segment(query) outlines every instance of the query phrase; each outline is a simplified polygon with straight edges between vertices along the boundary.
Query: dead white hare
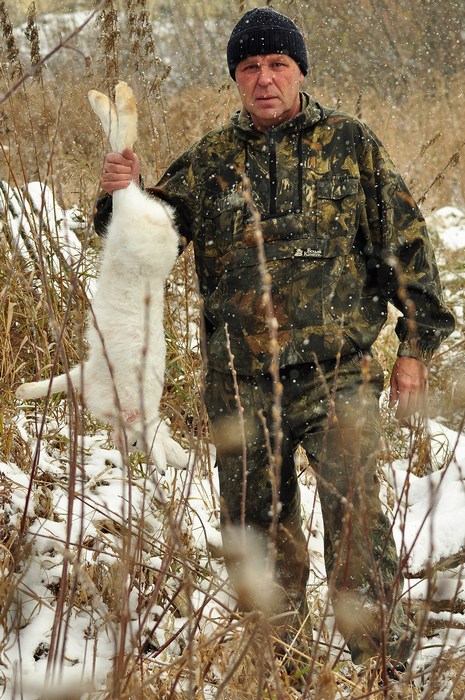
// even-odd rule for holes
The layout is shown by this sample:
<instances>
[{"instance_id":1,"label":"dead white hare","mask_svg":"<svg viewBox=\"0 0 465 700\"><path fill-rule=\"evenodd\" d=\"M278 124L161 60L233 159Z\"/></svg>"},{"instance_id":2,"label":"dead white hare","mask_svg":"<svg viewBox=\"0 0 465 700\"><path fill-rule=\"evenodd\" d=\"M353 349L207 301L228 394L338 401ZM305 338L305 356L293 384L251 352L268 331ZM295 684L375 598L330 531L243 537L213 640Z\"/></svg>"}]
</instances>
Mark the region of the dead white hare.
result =
<instances>
[{"instance_id":1,"label":"dead white hare","mask_svg":"<svg viewBox=\"0 0 465 700\"><path fill-rule=\"evenodd\" d=\"M65 374L49 380L23 384L16 391L18 398L30 399L68 390L69 382L82 393L84 403L95 416L110 423L114 431L115 444L121 449L136 447L150 454L159 471L163 471L166 464L184 469L188 463L188 455L172 438L166 423L159 418L159 404L164 383L166 348L163 324L164 284L177 258L179 237L173 223L172 212L166 204L147 195L134 183L126 189L116 191L113 196L113 214L108 228L97 285L88 322L87 339L89 348L87 361ZM106 96L94 90L88 95L91 106L101 122L113 150L121 152L127 146L132 147L137 135L137 111L133 92L123 81L115 89L115 104Z\"/></svg>"}]
</instances>

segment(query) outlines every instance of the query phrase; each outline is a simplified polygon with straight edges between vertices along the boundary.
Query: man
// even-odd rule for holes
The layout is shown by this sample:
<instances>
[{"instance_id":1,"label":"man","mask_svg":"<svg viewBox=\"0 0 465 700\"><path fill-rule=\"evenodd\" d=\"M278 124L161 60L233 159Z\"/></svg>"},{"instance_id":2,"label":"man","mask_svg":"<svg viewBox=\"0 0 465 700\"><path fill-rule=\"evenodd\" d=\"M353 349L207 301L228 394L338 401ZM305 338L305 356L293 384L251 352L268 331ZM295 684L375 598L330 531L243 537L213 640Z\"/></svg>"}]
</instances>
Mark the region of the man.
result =
<instances>
[{"instance_id":1,"label":"man","mask_svg":"<svg viewBox=\"0 0 465 700\"><path fill-rule=\"evenodd\" d=\"M308 70L306 46L302 34L290 19L267 7L248 11L234 28L227 46L228 69L238 88L243 107L226 126L208 134L173 163L156 187L148 191L175 206L179 230L194 246L197 273L204 302L207 356L206 401L218 454L226 564L244 609L263 604L249 591L244 591L244 565L234 551L238 533L253 531L263 561L273 563L275 584L266 605L282 621L289 610L291 624L298 628L306 616L305 588L309 570L306 535L302 532L299 490L293 456L297 445L302 445L317 476L325 529L325 561L336 618L356 664L378 655L405 662L412 646L412 630L400 604L402 577L389 523L380 506L375 464L380 438L378 401L383 387L383 373L370 350L386 319L388 300L402 312L395 329L401 343L391 377L390 402L400 420L423 408L427 392L427 361L453 327L453 317L444 305L436 265L422 216L379 140L361 121L320 105L299 89ZM102 184L108 195L140 177L137 156L127 148L123 153L106 155ZM100 201L95 221L100 231L112 205L108 197Z\"/></svg>"}]
</instances>

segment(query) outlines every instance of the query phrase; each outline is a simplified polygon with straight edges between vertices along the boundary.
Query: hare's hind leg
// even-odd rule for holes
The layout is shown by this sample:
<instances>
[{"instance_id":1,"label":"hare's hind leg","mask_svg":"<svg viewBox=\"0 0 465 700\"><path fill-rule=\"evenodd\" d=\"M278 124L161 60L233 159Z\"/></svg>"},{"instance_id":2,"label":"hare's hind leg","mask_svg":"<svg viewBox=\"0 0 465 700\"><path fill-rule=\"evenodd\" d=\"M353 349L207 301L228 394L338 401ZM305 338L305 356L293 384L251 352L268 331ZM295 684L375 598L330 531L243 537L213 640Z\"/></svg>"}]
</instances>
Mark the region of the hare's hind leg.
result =
<instances>
[{"instance_id":1,"label":"hare's hind leg","mask_svg":"<svg viewBox=\"0 0 465 700\"><path fill-rule=\"evenodd\" d=\"M88 99L94 112L100 121L103 129L110 143L110 145L113 151L118 151L118 118L116 108L113 102L104 94L95 90L90 90L88 93Z\"/></svg>"},{"instance_id":2,"label":"hare's hind leg","mask_svg":"<svg viewBox=\"0 0 465 700\"><path fill-rule=\"evenodd\" d=\"M132 148L137 138L137 110L136 101L132 89L124 81L120 81L116 86L115 91L115 96L116 108L118 119L118 132L117 136L118 146L118 151L121 152L124 148L128 147Z\"/></svg>"},{"instance_id":3,"label":"hare's hind leg","mask_svg":"<svg viewBox=\"0 0 465 700\"><path fill-rule=\"evenodd\" d=\"M114 151L121 152L127 147L132 148L137 136L137 107L132 89L124 81L120 81L116 86L115 91L116 106L107 96L102 93L95 90L89 91L88 98L93 110L99 119Z\"/></svg>"}]
</instances>

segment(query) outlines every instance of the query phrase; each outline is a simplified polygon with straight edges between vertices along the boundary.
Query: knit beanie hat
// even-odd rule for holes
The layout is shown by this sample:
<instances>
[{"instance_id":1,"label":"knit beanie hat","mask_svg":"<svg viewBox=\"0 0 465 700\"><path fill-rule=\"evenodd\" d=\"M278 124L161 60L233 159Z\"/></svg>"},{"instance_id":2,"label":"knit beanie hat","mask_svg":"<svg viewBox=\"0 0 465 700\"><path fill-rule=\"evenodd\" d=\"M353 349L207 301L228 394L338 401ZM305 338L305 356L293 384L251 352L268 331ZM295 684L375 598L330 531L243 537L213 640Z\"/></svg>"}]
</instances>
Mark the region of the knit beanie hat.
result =
<instances>
[{"instance_id":1,"label":"knit beanie hat","mask_svg":"<svg viewBox=\"0 0 465 700\"><path fill-rule=\"evenodd\" d=\"M270 8L256 8L246 12L233 29L227 47L227 54L228 66L231 77L235 80L235 71L237 66L241 61L250 56L278 53L286 54L295 60L304 75L308 73L308 62L305 41L301 33L293 21L286 16Z\"/></svg>"}]
</instances>

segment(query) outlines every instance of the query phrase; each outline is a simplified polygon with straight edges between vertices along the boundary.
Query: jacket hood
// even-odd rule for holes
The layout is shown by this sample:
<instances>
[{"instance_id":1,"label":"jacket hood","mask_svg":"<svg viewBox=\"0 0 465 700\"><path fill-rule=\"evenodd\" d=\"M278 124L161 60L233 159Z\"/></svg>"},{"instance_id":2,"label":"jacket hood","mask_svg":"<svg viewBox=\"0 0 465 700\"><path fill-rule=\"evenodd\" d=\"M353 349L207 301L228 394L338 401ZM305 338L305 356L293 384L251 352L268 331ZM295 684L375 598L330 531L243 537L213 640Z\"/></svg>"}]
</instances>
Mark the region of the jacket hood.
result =
<instances>
[{"instance_id":1,"label":"jacket hood","mask_svg":"<svg viewBox=\"0 0 465 700\"><path fill-rule=\"evenodd\" d=\"M284 122L272 128L273 132L294 131L299 130L312 125L320 121L326 117L329 111L304 92L300 92L302 109L293 119ZM250 113L244 108L235 112L231 118L231 122L236 133L241 138L247 140L263 137L264 132L260 132L254 127Z\"/></svg>"}]
</instances>

